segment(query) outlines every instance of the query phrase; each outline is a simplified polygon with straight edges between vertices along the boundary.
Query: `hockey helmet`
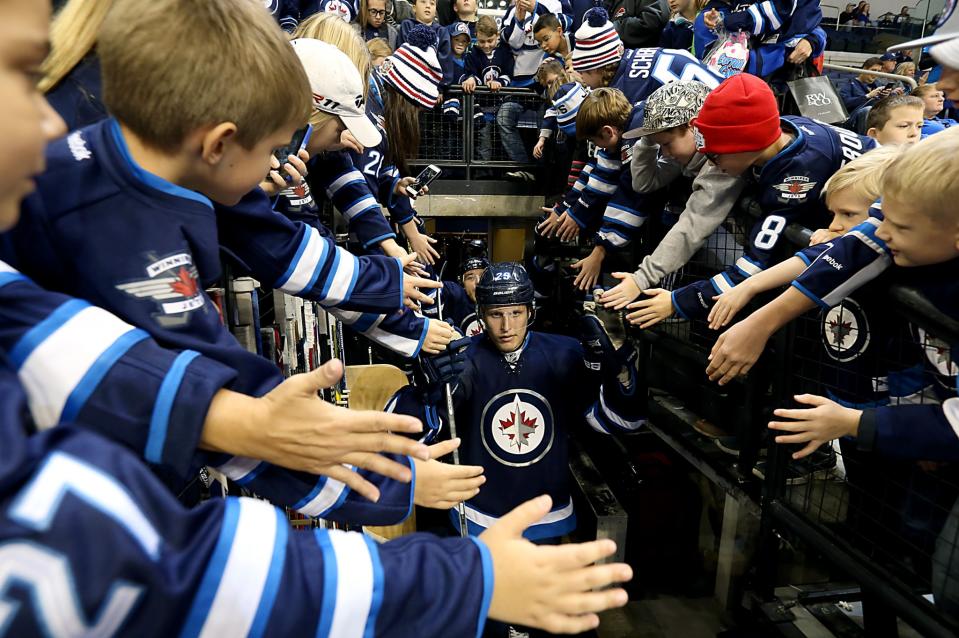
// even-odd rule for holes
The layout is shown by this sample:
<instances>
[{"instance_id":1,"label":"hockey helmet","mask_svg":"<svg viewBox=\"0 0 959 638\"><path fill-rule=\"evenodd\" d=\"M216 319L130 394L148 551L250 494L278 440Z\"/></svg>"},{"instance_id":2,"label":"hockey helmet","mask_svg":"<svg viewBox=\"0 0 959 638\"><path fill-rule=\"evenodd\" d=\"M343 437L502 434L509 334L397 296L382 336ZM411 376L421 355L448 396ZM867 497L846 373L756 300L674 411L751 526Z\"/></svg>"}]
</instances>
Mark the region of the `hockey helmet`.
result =
<instances>
[{"instance_id":1,"label":"hockey helmet","mask_svg":"<svg viewBox=\"0 0 959 638\"><path fill-rule=\"evenodd\" d=\"M527 305L532 306L534 298L534 290L533 285L526 270L521 264L513 262L499 262L491 265L485 270L476 287L476 302L478 307L486 307L516 305Z\"/></svg>"},{"instance_id":2,"label":"hockey helmet","mask_svg":"<svg viewBox=\"0 0 959 638\"><path fill-rule=\"evenodd\" d=\"M469 257L463 262L461 270L461 276L470 271L480 269L486 270L485 269L489 268L490 264L489 260L484 257Z\"/></svg>"}]
</instances>

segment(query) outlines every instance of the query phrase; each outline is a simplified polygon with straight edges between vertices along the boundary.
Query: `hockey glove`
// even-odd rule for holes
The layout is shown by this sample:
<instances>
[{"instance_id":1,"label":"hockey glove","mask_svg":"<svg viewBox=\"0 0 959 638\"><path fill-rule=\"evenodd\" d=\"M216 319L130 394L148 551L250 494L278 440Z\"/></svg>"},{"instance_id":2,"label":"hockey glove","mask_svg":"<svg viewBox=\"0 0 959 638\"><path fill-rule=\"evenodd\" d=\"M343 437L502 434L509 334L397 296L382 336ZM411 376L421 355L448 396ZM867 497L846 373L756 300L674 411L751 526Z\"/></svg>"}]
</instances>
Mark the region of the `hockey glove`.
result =
<instances>
[{"instance_id":1,"label":"hockey glove","mask_svg":"<svg viewBox=\"0 0 959 638\"><path fill-rule=\"evenodd\" d=\"M449 343L446 350L436 355L424 355L419 358L419 365L423 383L422 388L429 404L435 405L442 400L445 385L455 383L465 368L466 358L466 350L471 342L471 338L460 338Z\"/></svg>"},{"instance_id":2,"label":"hockey glove","mask_svg":"<svg viewBox=\"0 0 959 638\"><path fill-rule=\"evenodd\" d=\"M620 371L621 364L616 355L616 350L600 320L593 314L585 314L580 319L580 330L579 334L584 352L584 363L589 370L616 375Z\"/></svg>"}]
</instances>

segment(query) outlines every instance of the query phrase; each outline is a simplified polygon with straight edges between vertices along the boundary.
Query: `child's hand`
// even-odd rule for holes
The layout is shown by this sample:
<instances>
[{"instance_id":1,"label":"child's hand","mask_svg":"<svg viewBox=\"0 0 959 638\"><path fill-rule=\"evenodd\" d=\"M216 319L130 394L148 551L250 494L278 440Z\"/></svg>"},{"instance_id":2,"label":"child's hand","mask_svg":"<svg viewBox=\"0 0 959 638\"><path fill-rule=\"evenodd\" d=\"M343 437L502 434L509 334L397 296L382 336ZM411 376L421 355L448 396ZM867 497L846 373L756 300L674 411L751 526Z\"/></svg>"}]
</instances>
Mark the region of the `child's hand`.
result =
<instances>
[{"instance_id":1,"label":"child's hand","mask_svg":"<svg viewBox=\"0 0 959 638\"><path fill-rule=\"evenodd\" d=\"M421 302L431 306L434 302L433 299L420 291L419 288L426 288L435 289L443 287L441 282L426 278L417 276L403 276L404 298L404 305L414 310L419 310ZM402 265L405 270L412 265L416 261L417 253L413 252L400 259Z\"/></svg>"},{"instance_id":2,"label":"child's hand","mask_svg":"<svg viewBox=\"0 0 959 638\"><path fill-rule=\"evenodd\" d=\"M476 78L470 77L461 83L461 87L464 93L468 94L472 94L474 92L477 85Z\"/></svg>"},{"instance_id":3,"label":"child's hand","mask_svg":"<svg viewBox=\"0 0 959 638\"><path fill-rule=\"evenodd\" d=\"M706 370L707 375L711 381L717 381L720 386L724 385L731 381L738 376L747 374L762 353L768 339L768 335L750 324L749 317L731 327L719 337L714 345L708 358L710 362Z\"/></svg>"},{"instance_id":4,"label":"child's hand","mask_svg":"<svg viewBox=\"0 0 959 638\"><path fill-rule=\"evenodd\" d=\"M603 293L599 301L607 308L613 310L619 310L625 307L629 303L639 297L642 291L636 283L631 274L622 272L615 272L611 275L621 282Z\"/></svg>"},{"instance_id":5,"label":"child's hand","mask_svg":"<svg viewBox=\"0 0 959 638\"><path fill-rule=\"evenodd\" d=\"M343 150L352 150L360 154L364 152L365 148L353 135L349 130L345 130L341 133L340 140L335 144L326 150L330 151Z\"/></svg>"},{"instance_id":6,"label":"child's hand","mask_svg":"<svg viewBox=\"0 0 959 638\"><path fill-rule=\"evenodd\" d=\"M626 315L626 319L632 324L644 329L648 328L668 318L674 314L671 291L656 288L643 291L649 298L630 303L627 308L634 311Z\"/></svg>"},{"instance_id":7,"label":"child's hand","mask_svg":"<svg viewBox=\"0 0 959 638\"><path fill-rule=\"evenodd\" d=\"M490 80L487 84L487 86L492 92L496 92L502 88L502 84L498 81L494 80Z\"/></svg>"},{"instance_id":8,"label":"child's hand","mask_svg":"<svg viewBox=\"0 0 959 638\"><path fill-rule=\"evenodd\" d=\"M427 354L438 354L446 349L448 344L457 336L457 333L451 325L443 321L435 319L427 318L428 325L427 330L427 334L423 344L422 351Z\"/></svg>"},{"instance_id":9,"label":"child's hand","mask_svg":"<svg viewBox=\"0 0 959 638\"><path fill-rule=\"evenodd\" d=\"M754 296L746 282L744 281L730 290L712 298L716 301L708 316L709 328L713 330L718 330L727 325L735 316Z\"/></svg>"},{"instance_id":10,"label":"child's hand","mask_svg":"<svg viewBox=\"0 0 959 638\"><path fill-rule=\"evenodd\" d=\"M271 169L266 180L260 183L260 187L271 198L288 187L301 184L308 172L305 162L309 159L309 154L304 150L300 150L298 156L289 155L286 162L280 170L280 161L275 157L271 157ZM289 177L285 179L280 173L281 169Z\"/></svg>"},{"instance_id":11,"label":"child's hand","mask_svg":"<svg viewBox=\"0 0 959 638\"><path fill-rule=\"evenodd\" d=\"M808 409L778 409L774 411L775 416L796 420L791 422L769 422L768 428L792 433L788 435L775 436L775 441L780 444L797 443L807 443L802 449L792 454L792 459L800 459L810 454L823 444L840 437L857 435L862 411L842 406L822 396L804 394L793 397L797 402L815 407Z\"/></svg>"},{"instance_id":12,"label":"child's hand","mask_svg":"<svg viewBox=\"0 0 959 638\"><path fill-rule=\"evenodd\" d=\"M704 14L704 24L707 28L711 30L715 30L720 23L721 19L721 15L716 9L712 9Z\"/></svg>"},{"instance_id":13,"label":"child's hand","mask_svg":"<svg viewBox=\"0 0 959 638\"><path fill-rule=\"evenodd\" d=\"M560 217L554 208L546 207L541 207L542 211L547 214L547 218L537 225L536 230L538 232L544 237L549 238L554 234L559 225Z\"/></svg>"},{"instance_id":14,"label":"child's hand","mask_svg":"<svg viewBox=\"0 0 959 638\"><path fill-rule=\"evenodd\" d=\"M406 191L406 187L416 182L416 177L408 176L398 180L394 188L394 194L400 196L410 198L409 194ZM429 186L423 186L418 192L416 197L418 197L429 193Z\"/></svg>"},{"instance_id":15,"label":"child's hand","mask_svg":"<svg viewBox=\"0 0 959 638\"><path fill-rule=\"evenodd\" d=\"M571 264L571 268L579 271L574 281L574 286L583 291L591 291L594 287L599 277L602 263L605 256L605 249L601 246L595 246L590 255L583 259Z\"/></svg>"},{"instance_id":16,"label":"child's hand","mask_svg":"<svg viewBox=\"0 0 959 638\"><path fill-rule=\"evenodd\" d=\"M616 549L615 543L607 539L584 543L553 546L537 546L522 537L522 532L549 512L552 502L548 496L542 496L522 504L504 516L478 537L489 549L492 558L495 584L488 616L498 621L542 629L551 633L577 634L598 627L599 621L598 612L625 605L629 597L622 588L601 589L614 583L625 582L632 578L632 569L624 563L592 565L597 561L612 555Z\"/></svg>"},{"instance_id":17,"label":"child's hand","mask_svg":"<svg viewBox=\"0 0 959 638\"><path fill-rule=\"evenodd\" d=\"M401 227L412 249L426 265L434 265L440 257L440 253L432 246L437 243L437 240L425 234L419 232L414 219Z\"/></svg>"},{"instance_id":18,"label":"child's hand","mask_svg":"<svg viewBox=\"0 0 959 638\"><path fill-rule=\"evenodd\" d=\"M458 438L435 444L429 447L431 460L425 461L414 459L415 469L414 503L419 506L437 509L449 509L464 501L476 496L480 492L480 487L486 480L483 474L483 467L479 466L453 465L434 460L448 455L461 444Z\"/></svg>"},{"instance_id":19,"label":"child's hand","mask_svg":"<svg viewBox=\"0 0 959 638\"><path fill-rule=\"evenodd\" d=\"M546 138L540 137L532 150L532 154L535 159L542 159L546 142Z\"/></svg>"},{"instance_id":20,"label":"child's hand","mask_svg":"<svg viewBox=\"0 0 959 638\"><path fill-rule=\"evenodd\" d=\"M840 236L840 234L831 231L827 229L818 229L812 233L809 243L810 246L830 241Z\"/></svg>"},{"instance_id":21,"label":"child's hand","mask_svg":"<svg viewBox=\"0 0 959 638\"><path fill-rule=\"evenodd\" d=\"M576 222L566 211L560 216L556 236L563 241L569 241L574 239L579 235L580 229L579 225Z\"/></svg>"}]
</instances>

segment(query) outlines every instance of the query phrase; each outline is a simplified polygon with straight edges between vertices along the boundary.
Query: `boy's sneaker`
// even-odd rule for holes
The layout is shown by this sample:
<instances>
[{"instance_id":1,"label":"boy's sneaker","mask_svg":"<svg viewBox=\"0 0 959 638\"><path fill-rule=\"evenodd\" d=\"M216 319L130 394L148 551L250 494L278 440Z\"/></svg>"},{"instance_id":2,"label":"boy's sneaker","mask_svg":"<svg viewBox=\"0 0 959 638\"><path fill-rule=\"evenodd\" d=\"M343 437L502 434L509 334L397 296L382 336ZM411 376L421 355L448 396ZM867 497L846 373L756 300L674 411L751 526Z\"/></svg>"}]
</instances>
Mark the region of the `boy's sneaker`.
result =
<instances>
[{"instance_id":1,"label":"boy's sneaker","mask_svg":"<svg viewBox=\"0 0 959 638\"><path fill-rule=\"evenodd\" d=\"M786 485L802 485L807 483L811 480L824 480L836 476L836 456L832 449L821 447L808 456L795 461L790 460L786 468ZM765 480L767 461L761 460L754 465L752 473L760 479Z\"/></svg>"},{"instance_id":2,"label":"boy's sneaker","mask_svg":"<svg viewBox=\"0 0 959 638\"><path fill-rule=\"evenodd\" d=\"M531 172L525 171L511 171L506 173L507 178L519 181L528 182L534 182L536 178Z\"/></svg>"}]
</instances>

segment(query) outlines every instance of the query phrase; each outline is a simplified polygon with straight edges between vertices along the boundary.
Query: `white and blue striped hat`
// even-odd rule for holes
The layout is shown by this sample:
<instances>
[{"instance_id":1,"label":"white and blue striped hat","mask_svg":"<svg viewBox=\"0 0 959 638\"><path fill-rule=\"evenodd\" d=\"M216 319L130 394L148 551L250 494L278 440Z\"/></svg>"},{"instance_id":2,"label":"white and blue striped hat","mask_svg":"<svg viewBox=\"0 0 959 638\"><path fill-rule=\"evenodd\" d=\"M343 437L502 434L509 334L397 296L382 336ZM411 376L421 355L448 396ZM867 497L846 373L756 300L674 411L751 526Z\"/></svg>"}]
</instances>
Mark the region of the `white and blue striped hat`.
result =
<instances>
[{"instance_id":1,"label":"white and blue striped hat","mask_svg":"<svg viewBox=\"0 0 959 638\"><path fill-rule=\"evenodd\" d=\"M559 127L567 136L575 136L576 128L576 117L580 107L584 100L589 94L589 89L578 82L564 84L560 86L553 98L553 109L556 113L556 119Z\"/></svg>"},{"instance_id":2,"label":"white and blue striped hat","mask_svg":"<svg viewBox=\"0 0 959 638\"><path fill-rule=\"evenodd\" d=\"M416 25L410 31L406 41L391 55L384 60L379 70L385 81L410 101L419 106L430 109L435 106L439 94L438 87L443 77L436 50L437 39L435 33L425 25Z\"/></svg>"},{"instance_id":3,"label":"white and blue striped hat","mask_svg":"<svg viewBox=\"0 0 959 638\"><path fill-rule=\"evenodd\" d=\"M624 52L624 46L614 26L608 19L608 14L603 7L594 7L585 13L582 24L575 34L575 47L572 52L572 64L575 71L580 72L596 69L619 62Z\"/></svg>"}]
</instances>

